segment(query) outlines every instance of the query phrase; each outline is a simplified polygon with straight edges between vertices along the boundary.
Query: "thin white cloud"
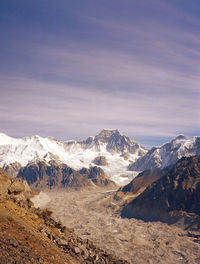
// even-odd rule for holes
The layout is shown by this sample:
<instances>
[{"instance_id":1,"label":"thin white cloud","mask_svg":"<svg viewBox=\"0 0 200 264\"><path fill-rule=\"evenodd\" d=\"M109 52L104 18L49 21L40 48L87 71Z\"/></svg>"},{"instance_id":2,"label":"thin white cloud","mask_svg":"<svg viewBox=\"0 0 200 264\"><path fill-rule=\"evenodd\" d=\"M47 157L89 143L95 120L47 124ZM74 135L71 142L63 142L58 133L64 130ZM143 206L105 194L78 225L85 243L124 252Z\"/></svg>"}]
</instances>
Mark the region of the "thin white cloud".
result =
<instances>
[{"instance_id":1,"label":"thin white cloud","mask_svg":"<svg viewBox=\"0 0 200 264\"><path fill-rule=\"evenodd\" d=\"M162 137L171 136L182 131L188 132L193 128L200 128L196 121L199 117L198 98L189 98L171 95L165 96L150 94L131 94L127 97L126 92L121 97L121 92L113 96L112 92L105 93L100 91L83 89L79 87L60 85L55 86L50 83L37 82L29 79L15 79L15 87L24 90L24 94L14 94L14 97L9 97L1 103L1 108L0 119L4 121L8 120L11 124L17 121L18 125L23 127L30 122L35 126L35 132L44 131L46 127L54 129L56 126L58 131L66 131L66 139L73 135L80 138L82 134L90 134L98 132L101 128L106 127L118 128L137 137L158 136ZM37 87L34 93L32 93L29 99L29 90L25 91L26 86L32 91ZM84 128L84 132L80 131L80 127ZM48 90L48 94L44 93Z\"/></svg>"},{"instance_id":2,"label":"thin white cloud","mask_svg":"<svg viewBox=\"0 0 200 264\"><path fill-rule=\"evenodd\" d=\"M150 136L165 137L171 137L181 133L193 133L200 130L200 110L199 106L200 94L200 77L199 72L200 50L199 46L200 38L195 30L190 31L177 23L172 27L172 23L151 16L141 21L128 19L117 21L112 18L104 17L91 17L87 16L82 17L85 21L101 28L105 36L101 43L87 40L71 44L74 40L70 39L70 44L61 45L57 42L53 43L37 43L26 45L21 52L28 60L27 64L35 67L20 67L15 71L3 76L0 81L1 96L0 101L0 121L6 132L14 134L36 134L58 136L66 139L74 137L79 139L85 136L98 133L104 127L117 128L132 136L146 138ZM177 14L180 21L185 17L188 23L199 26L199 21L187 14L160 1L156 1L166 14L172 12L175 19ZM146 6L146 0L142 3ZM152 5L155 1L150 1Z\"/></svg>"}]
</instances>

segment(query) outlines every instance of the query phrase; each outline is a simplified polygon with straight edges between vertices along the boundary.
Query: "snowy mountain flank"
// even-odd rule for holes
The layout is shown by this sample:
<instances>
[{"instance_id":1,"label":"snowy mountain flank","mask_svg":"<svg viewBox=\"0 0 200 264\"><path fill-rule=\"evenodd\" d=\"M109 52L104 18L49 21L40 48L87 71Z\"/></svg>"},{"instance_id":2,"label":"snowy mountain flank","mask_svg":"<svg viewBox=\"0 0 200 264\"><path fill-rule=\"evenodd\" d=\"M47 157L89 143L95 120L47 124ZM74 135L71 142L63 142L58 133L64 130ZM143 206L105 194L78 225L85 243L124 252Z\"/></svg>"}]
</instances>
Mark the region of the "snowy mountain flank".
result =
<instances>
[{"instance_id":1,"label":"snowy mountain flank","mask_svg":"<svg viewBox=\"0 0 200 264\"><path fill-rule=\"evenodd\" d=\"M113 180L120 185L124 184L130 181L137 173L128 170L128 166L147 153L147 150L139 144L126 136L121 134L118 130L108 130L104 129L96 137L90 137L83 141L78 142L73 140L61 142L51 137L43 138L39 136L33 136L21 138L14 138L10 137L5 134L0 134L0 167L8 171L11 169L17 172L21 167L39 161L44 161L48 163L53 160L57 162L66 164L72 168L78 170L84 167L87 168L98 165L102 167L108 178Z\"/></svg>"},{"instance_id":2,"label":"snowy mountain flank","mask_svg":"<svg viewBox=\"0 0 200 264\"><path fill-rule=\"evenodd\" d=\"M171 165L175 164L177 161L183 157L187 157L196 155L200 155L200 137L195 136L193 137L188 137L181 135L179 135L179 136L172 140L172 141L165 144L160 147L154 147L150 150L142 157L140 157L137 161L132 163L129 167L130 170L135 171L142 171L150 169L164 168Z\"/></svg>"},{"instance_id":3,"label":"snowy mountain flank","mask_svg":"<svg viewBox=\"0 0 200 264\"><path fill-rule=\"evenodd\" d=\"M5 134L0 134L0 167L14 176L16 176L22 166L23 167L40 162L44 162L48 165L53 161L58 164L65 164L75 170L79 170L83 168L90 168L96 166L98 166L102 168L108 178L120 185L128 184L139 172L149 169L165 168L166 167L175 164L182 156L189 156L200 155L200 137L186 137L181 135L169 142L159 147L154 147L148 151L138 143L124 135L123 135L117 130L112 130L104 129L96 136L89 136L86 140L80 141L71 140L67 141L59 141L54 138L50 137L43 138L39 136L33 136L21 138L14 138L10 137Z\"/></svg>"}]
</instances>

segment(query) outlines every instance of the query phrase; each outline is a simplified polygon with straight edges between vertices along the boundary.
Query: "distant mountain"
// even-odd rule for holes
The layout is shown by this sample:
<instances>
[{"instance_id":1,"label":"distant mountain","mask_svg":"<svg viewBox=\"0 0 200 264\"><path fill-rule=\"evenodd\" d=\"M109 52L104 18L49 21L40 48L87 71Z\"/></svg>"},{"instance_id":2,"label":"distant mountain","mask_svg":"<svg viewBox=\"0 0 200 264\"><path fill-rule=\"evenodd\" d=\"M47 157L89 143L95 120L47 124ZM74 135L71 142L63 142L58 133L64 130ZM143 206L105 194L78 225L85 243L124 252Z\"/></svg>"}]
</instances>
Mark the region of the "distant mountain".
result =
<instances>
[{"instance_id":1,"label":"distant mountain","mask_svg":"<svg viewBox=\"0 0 200 264\"><path fill-rule=\"evenodd\" d=\"M138 159L129 166L129 169L133 171L142 171L150 169L163 168L174 164L181 158L185 156L187 157L196 155L200 155L200 137L186 137L182 135L180 135L174 139L170 142L165 144L160 147L154 147L150 150L144 155Z\"/></svg>"},{"instance_id":2,"label":"distant mountain","mask_svg":"<svg viewBox=\"0 0 200 264\"><path fill-rule=\"evenodd\" d=\"M95 166L88 169L84 168L79 171L73 169L69 167L65 164L58 164L54 161L51 161L48 163L44 161L36 161L31 163L20 169L17 178L24 180L32 187L41 189L48 188L50 189L55 188L64 188L77 189L81 189L85 187L97 186L104 187L108 186L109 187L115 187L115 183L112 181L106 178L104 171L99 167Z\"/></svg>"},{"instance_id":3,"label":"distant mountain","mask_svg":"<svg viewBox=\"0 0 200 264\"><path fill-rule=\"evenodd\" d=\"M121 216L130 218L132 217L142 219L146 221L157 220L165 221L170 223L178 221L182 217L184 212L189 215L191 220L198 218L198 228L200 228L200 156L196 156L192 157L185 157L181 159L172 167L168 169L161 170L161 177L148 186L144 191L131 202L123 208ZM130 191L134 191L134 189L129 188L130 184L127 189ZM152 174L148 177L151 179ZM156 174L159 172L158 170Z\"/></svg>"},{"instance_id":4,"label":"distant mountain","mask_svg":"<svg viewBox=\"0 0 200 264\"><path fill-rule=\"evenodd\" d=\"M107 176L119 184L132 178L135 174L127 170L129 163L135 161L148 151L136 142L123 135L117 130L108 130L104 129L96 137L90 137L84 141L77 142L73 140L61 142L51 137L44 138L37 136L26 137L19 139L10 137L5 134L0 134L0 166L14 176L16 176L20 168L25 166L31 162L39 160L46 162L53 160L57 163L65 164L74 169L79 170L84 167L88 168L97 164L104 167L103 168ZM100 160L98 160L98 157L105 157ZM128 177L120 177L122 174Z\"/></svg>"}]
</instances>

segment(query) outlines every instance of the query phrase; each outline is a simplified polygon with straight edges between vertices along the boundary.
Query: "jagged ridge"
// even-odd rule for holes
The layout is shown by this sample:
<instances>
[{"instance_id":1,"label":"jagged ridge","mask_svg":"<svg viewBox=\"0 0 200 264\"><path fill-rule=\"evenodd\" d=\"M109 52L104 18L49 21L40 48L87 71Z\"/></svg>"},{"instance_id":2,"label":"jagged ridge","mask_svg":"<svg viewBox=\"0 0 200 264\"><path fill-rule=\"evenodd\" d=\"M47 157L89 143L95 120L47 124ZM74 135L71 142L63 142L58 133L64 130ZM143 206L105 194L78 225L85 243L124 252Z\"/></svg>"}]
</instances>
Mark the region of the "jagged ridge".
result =
<instances>
[{"instance_id":1,"label":"jagged ridge","mask_svg":"<svg viewBox=\"0 0 200 264\"><path fill-rule=\"evenodd\" d=\"M137 171L142 171L150 169L163 168L174 164L181 158L185 156L189 156L200 155L200 137L186 137L182 135L180 135L174 139L170 142L165 144L160 147L154 147L150 150L142 157L139 158L136 162L132 163L129 167L130 170Z\"/></svg>"}]
</instances>

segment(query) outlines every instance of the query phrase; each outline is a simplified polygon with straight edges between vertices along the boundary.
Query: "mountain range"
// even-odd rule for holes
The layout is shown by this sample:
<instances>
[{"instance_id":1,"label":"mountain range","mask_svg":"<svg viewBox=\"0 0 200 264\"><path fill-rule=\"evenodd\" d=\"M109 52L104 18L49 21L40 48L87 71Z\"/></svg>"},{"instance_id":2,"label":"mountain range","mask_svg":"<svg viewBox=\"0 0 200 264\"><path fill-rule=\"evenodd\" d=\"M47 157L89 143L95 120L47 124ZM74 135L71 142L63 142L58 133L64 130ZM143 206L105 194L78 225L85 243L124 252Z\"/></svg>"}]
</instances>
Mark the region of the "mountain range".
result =
<instances>
[{"instance_id":1,"label":"mountain range","mask_svg":"<svg viewBox=\"0 0 200 264\"><path fill-rule=\"evenodd\" d=\"M98 165L102 167L108 178L115 181L119 184L123 184L130 181L136 174L128 169L130 162L135 162L138 158L143 156L147 151L146 149L136 142L126 136L121 134L118 130L108 130L104 129L96 137L88 137L86 140L78 142L74 140L64 141L65 142L59 141L51 137L43 138L39 136L24 137L19 139L10 137L4 134L0 134L0 167L14 176L16 176L21 167L27 166L31 163L39 162L43 161L48 163L53 160L58 164L64 164L76 170L80 170L80 169Z\"/></svg>"},{"instance_id":2,"label":"mountain range","mask_svg":"<svg viewBox=\"0 0 200 264\"><path fill-rule=\"evenodd\" d=\"M144 147L135 141L126 136L121 134L118 130L103 129L98 135L89 137L85 140L81 141L70 140L66 141L60 141L50 137L43 138L39 136L33 136L21 138L14 138L10 137L5 134L0 134L0 166L11 175L15 176L19 173L20 169L35 164L43 162L49 166L55 162L59 167L64 164L74 170L79 171L83 168L89 168L97 166L101 167L105 173L106 177L113 181L119 185L123 185L129 183L139 172L150 169L163 168L174 165L182 156L192 156L200 154L200 137L188 137L181 135L169 142L159 147L152 147L149 151Z\"/></svg>"},{"instance_id":3,"label":"mountain range","mask_svg":"<svg viewBox=\"0 0 200 264\"><path fill-rule=\"evenodd\" d=\"M102 259L101 263L127 263L126 261L120 260L100 250L77 236L49 217L49 210L35 209L29 198L32 192L29 186L43 191L48 193L54 203L55 198L59 195L61 200L56 200L55 205L58 209L59 215L64 210L63 219L74 218L76 228L78 219L84 216L80 226L81 233L84 225L88 225L90 231L82 232L84 236L94 232L96 238L97 230L92 228L98 224L108 228L102 231L105 237L105 243L114 243L108 237L112 234L105 231L111 229L114 237L118 236L121 245L134 253L133 263L138 252L134 251L139 247L140 252L138 258L144 257L144 250L150 250L153 257L165 246L167 259L169 258L168 250L185 260L190 259L191 254L197 259L199 248L199 233L190 233L200 230L200 137L186 137L181 135L169 142L159 147L154 147L149 151L136 142L123 135L117 130L102 130L98 135L79 142L73 140L62 142L52 138L44 138L37 136L27 137L20 139L12 138L4 134L0 134L0 164L4 170L0 170L0 202L1 242L0 262L5 263L7 256L17 256L27 260L31 256L34 260L39 258L47 260L52 248L55 248L56 264L59 256L74 258L72 263L98 263L96 259ZM194 239L182 249L181 229L176 227L178 231L175 239L172 231L171 238L164 235L168 233L167 225L162 225L165 229L164 234L157 239L159 230L162 226L158 223L152 223L149 221L160 221L183 227L189 231L187 236ZM175 245L170 242L177 238L181 240L181 250L175 251ZM62 191L60 188L81 190L81 192ZM116 183L123 185L126 181L130 182L116 191ZM13 174L11 179L4 171L6 170ZM126 236L122 236L124 227L128 230ZM186 259L184 251L191 247ZM45 248L44 252L40 250L40 243ZM32 249L38 254L29 255ZM64 237L64 230L67 230L68 237ZM24 192L29 192L28 197L24 196ZM114 246L118 249L112 253L117 253L120 247ZM168 263L177 263L170 259ZM96 199L87 200L89 196ZM84 196L77 198L82 192ZM143 232L145 226L148 233ZM68 197L69 201L66 208L66 202ZM94 226L90 223L95 219ZM56 190L50 192L47 188ZM82 205L82 199L87 199ZM147 253L145 260L150 257ZM96 186L105 188L91 188ZM132 234L129 241L128 234ZM29 236L29 243L25 242ZM63 208L60 204L63 199ZM121 220L116 226L114 223ZM94 210L98 209L96 216ZM108 213L113 214L107 218ZM33 191L38 195L38 190ZM63 249L67 255L63 255ZM96 195L99 191L101 196ZM130 220L125 218L136 218ZM163 254L159 253L162 259ZM67 215L65 211L70 211ZM139 228L139 233L135 232ZM59 227L58 231L55 227Z\"/></svg>"}]
</instances>

